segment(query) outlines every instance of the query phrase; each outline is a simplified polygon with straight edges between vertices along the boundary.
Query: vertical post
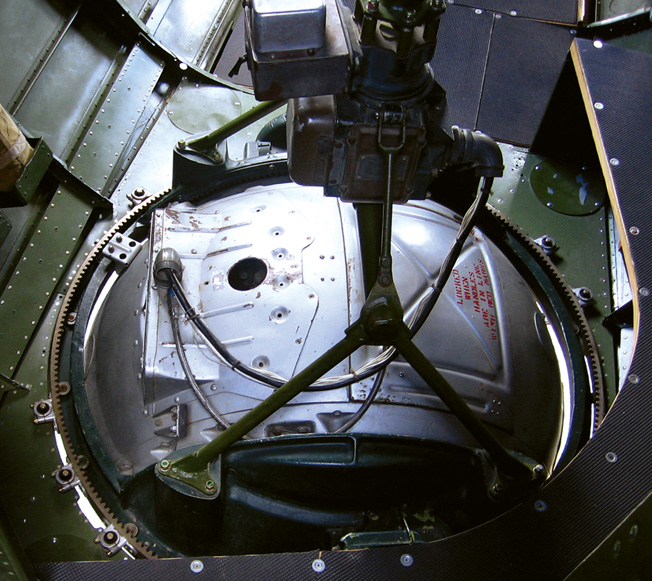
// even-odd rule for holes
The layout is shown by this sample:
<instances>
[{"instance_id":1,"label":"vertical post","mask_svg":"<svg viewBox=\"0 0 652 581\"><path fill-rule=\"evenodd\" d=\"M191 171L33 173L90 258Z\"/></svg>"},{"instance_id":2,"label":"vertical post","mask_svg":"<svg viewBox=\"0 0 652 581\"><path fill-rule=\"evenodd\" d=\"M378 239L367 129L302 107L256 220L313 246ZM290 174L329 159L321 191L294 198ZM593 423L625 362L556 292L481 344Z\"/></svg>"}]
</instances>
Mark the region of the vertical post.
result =
<instances>
[{"instance_id":1,"label":"vertical post","mask_svg":"<svg viewBox=\"0 0 652 581\"><path fill-rule=\"evenodd\" d=\"M381 252L382 225L383 207L381 204L373 203L355 204L358 227L363 273L365 296L368 297L371 290L378 279L379 259Z\"/></svg>"}]
</instances>

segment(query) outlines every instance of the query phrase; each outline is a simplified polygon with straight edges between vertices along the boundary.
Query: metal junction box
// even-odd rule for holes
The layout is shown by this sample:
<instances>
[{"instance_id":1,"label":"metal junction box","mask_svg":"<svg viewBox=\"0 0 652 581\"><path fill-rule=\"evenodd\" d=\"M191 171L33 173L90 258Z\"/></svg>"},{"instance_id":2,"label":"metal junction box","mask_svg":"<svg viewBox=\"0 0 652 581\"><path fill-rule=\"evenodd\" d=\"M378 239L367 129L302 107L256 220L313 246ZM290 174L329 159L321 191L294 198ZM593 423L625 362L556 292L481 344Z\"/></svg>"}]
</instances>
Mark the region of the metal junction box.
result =
<instances>
[{"instance_id":1,"label":"metal junction box","mask_svg":"<svg viewBox=\"0 0 652 581\"><path fill-rule=\"evenodd\" d=\"M256 99L273 100L297 97L340 93L348 86L350 67L350 51L343 11L336 0L309 0L300 4L289 0L250 0L245 7L245 21L249 60Z\"/></svg>"}]
</instances>

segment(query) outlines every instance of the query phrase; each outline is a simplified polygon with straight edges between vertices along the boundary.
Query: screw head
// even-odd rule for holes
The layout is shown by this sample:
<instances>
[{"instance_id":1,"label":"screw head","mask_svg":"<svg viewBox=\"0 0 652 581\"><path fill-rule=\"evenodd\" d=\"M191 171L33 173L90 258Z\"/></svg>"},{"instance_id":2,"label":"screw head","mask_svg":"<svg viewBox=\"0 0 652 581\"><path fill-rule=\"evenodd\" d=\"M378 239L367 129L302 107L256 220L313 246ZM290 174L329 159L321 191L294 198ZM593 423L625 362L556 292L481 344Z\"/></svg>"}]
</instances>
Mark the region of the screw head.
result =
<instances>
[{"instance_id":1,"label":"screw head","mask_svg":"<svg viewBox=\"0 0 652 581\"><path fill-rule=\"evenodd\" d=\"M66 395L71 392L71 387L69 383L65 382L61 382L56 385L56 390L59 395Z\"/></svg>"},{"instance_id":2,"label":"screw head","mask_svg":"<svg viewBox=\"0 0 652 581\"><path fill-rule=\"evenodd\" d=\"M325 562L321 559L315 559L312 563L312 568L315 572L319 573L323 572L326 568L326 566Z\"/></svg>"},{"instance_id":3,"label":"screw head","mask_svg":"<svg viewBox=\"0 0 652 581\"><path fill-rule=\"evenodd\" d=\"M211 491L215 489L215 482L212 480L207 480L205 486L206 490Z\"/></svg>"},{"instance_id":4,"label":"screw head","mask_svg":"<svg viewBox=\"0 0 652 581\"><path fill-rule=\"evenodd\" d=\"M204 567L204 565L202 561L197 559L198 560L193 560L190 565L190 568L193 573L199 573L203 571Z\"/></svg>"},{"instance_id":5,"label":"screw head","mask_svg":"<svg viewBox=\"0 0 652 581\"><path fill-rule=\"evenodd\" d=\"M124 528L125 532L129 535L133 537L137 536L139 531L138 526L134 523L127 523Z\"/></svg>"},{"instance_id":6,"label":"screw head","mask_svg":"<svg viewBox=\"0 0 652 581\"><path fill-rule=\"evenodd\" d=\"M537 500L534 504L534 507L537 512L545 512L547 509L547 505L545 501L541 500Z\"/></svg>"},{"instance_id":7,"label":"screw head","mask_svg":"<svg viewBox=\"0 0 652 581\"><path fill-rule=\"evenodd\" d=\"M405 567L409 567L414 563L414 559L412 555L406 553L406 554L401 555L400 560L401 564Z\"/></svg>"},{"instance_id":8,"label":"screw head","mask_svg":"<svg viewBox=\"0 0 652 581\"><path fill-rule=\"evenodd\" d=\"M59 479L64 482L68 482L73 479L74 474L71 469L66 468L64 468L59 471Z\"/></svg>"},{"instance_id":9,"label":"screw head","mask_svg":"<svg viewBox=\"0 0 652 581\"><path fill-rule=\"evenodd\" d=\"M159 465L161 471L167 471L170 467L170 461L168 460L162 460Z\"/></svg>"},{"instance_id":10,"label":"screw head","mask_svg":"<svg viewBox=\"0 0 652 581\"><path fill-rule=\"evenodd\" d=\"M119 538L118 534L114 531L105 531L102 536L102 541L103 539L104 544L109 545L109 546L114 545L118 542Z\"/></svg>"}]
</instances>

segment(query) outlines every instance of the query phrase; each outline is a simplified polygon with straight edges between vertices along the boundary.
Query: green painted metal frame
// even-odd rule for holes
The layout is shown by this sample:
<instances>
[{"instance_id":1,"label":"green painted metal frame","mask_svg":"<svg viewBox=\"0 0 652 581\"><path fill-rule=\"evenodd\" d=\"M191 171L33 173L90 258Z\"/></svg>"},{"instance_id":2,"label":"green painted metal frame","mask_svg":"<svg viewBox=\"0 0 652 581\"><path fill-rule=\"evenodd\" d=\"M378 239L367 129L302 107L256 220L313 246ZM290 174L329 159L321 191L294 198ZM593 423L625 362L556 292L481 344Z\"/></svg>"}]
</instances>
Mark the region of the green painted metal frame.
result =
<instances>
[{"instance_id":1,"label":"green painted metal frame","mask_svg":"<svg viewBox=\"0 0 652 581\"><path fill-rule=\"evenodd\" d=\"M584 310L600 354L604 382L609 406L613 401L619 388L615 359L614 337L601 323L612 311L612 300L611 296L608 219L608 207L601 206L591 213L581 216L572 216L563 214L543 205L536 195L530 179L531 172L538 165L542 164L554 167L556 161L507 145L503 150L506 163L505 177L497 182L488 203L507 216L534 240L546 235L553 236L559 247L552 258L555 265L571 288L588 287L597 301ZM596 186L606 191L600 172Z\"/></svg>"}]
</instances>

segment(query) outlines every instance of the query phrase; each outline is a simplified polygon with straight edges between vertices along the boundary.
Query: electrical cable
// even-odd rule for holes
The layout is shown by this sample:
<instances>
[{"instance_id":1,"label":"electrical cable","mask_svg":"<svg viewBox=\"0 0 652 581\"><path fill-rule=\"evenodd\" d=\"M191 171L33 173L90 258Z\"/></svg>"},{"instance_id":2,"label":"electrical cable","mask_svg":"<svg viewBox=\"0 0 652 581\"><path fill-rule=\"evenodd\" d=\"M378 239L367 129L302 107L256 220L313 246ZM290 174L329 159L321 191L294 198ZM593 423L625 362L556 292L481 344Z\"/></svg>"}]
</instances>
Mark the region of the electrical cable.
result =
<instances>
[{"instance_id":1,"label":"electrical cable","mask_svg":"<svg viewBox=\"0 0 652 581\"><path fill-rule=\"evenodd\" d=\"M485 177L478 195L462 219L458 233L443 261L437 278L420 302L407 324L411 331L412 337L416 334L428 318L449 278L480 212L485 208L494 179ZM190 304L184 289L176 274L171 269L165 269L170 285L186 316L202 338L231 369L251 379L277 389L287 383L287 379L268 371L254 369L237 360L208 328L201 317ZM378 373L396 357L396 350L390 347L351 374L319 379L308 388L313 390L345 387L361 381Z\"/></svg>"},{"instance_id":2,"label":"electrical cable","mask_svg":"<svg viewBox=\"0 0 652 581\"><path fill-rule=\"evenodd\" d=\"M169 288L167 297L168 301L168 307L175 344L178 356L185 375L197 398L201 404L217 422L223 429L228 429L231 424L224 419L214 408L197 383L192 372L186 356L185 351L181 337L178 320L177 306L172 298L176 296L173 290ZM246 437L243 439L250 439Z\"/></svg>"},{"instance_id":3,"label":"electrical cable","mask_svg":"<svg viewBox=\"0 0 652 581\"><path fill-rule=\"evenodd\" d=\"M385 375L385 367L383 367L376 376L372 387L366 399L352 417L344 424L337 429L336 429L334 433L342 433L347 431L359 421L366 412L373 402L380 388Z\"/></svg>"}]
</instances>

